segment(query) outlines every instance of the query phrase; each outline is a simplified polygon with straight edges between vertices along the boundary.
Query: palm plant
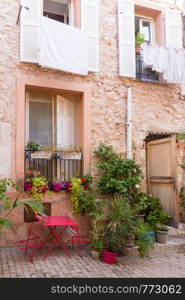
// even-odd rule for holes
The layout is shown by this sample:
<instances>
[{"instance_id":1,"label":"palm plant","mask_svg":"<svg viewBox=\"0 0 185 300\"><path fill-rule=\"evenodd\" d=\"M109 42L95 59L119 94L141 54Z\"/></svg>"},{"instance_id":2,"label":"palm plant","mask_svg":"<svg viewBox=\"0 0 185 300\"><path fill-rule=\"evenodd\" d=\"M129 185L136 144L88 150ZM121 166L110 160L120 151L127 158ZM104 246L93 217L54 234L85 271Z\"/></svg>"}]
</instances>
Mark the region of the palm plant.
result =
<instances>
[{"instance_id":1,"label":"palm plant","mask_svg":"<svg viewBox=\"0 0 185 300\"><path fill-rule=\"evenodd\" d=\"M33 210L34 213L42 213L43 211L43 206L40 200L40 199L35 198L21 199L23 200L18 199L18 197L13 201L12 202L10 197L6 195L8 188L12 188L17 191L18 191L18 187L17 186L12 180L8 178L3 178L5 179L0 179L0 234L4 228L10 228L12 225L11 220L8 218L16 207L23 206L24 206L26 210L28 206L29 207Z\"/></svg>"}]
</instances>

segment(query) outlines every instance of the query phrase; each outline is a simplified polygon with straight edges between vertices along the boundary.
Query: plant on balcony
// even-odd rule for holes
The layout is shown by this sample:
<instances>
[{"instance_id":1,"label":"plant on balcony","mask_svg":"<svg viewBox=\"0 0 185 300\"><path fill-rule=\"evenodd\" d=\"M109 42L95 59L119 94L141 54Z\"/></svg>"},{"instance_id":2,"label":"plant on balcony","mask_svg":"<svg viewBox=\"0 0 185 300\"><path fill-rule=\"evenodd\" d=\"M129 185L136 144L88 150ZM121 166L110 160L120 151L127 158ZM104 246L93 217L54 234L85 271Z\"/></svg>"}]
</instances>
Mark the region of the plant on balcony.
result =
<instances>
[{"instance_id":1,"label":"plant on balcony","mask_svg":"<svg viewBox=\"0 0 185 300\"><path fill-rule=\"evenodd\" d=\"M181 188L179 196L180 200L180 206L182 209L182 221L185 222L185 187L184 184Z\"/></svg>"},{"instance_id":2,"label":"plant on balcony","mask_svg":"<svg viewBox=\"0 0 185 300\"><path fill-rule=\"evenodd\" d=\"M33 178L32 182L33 184L31 191L33 198L40 198L40 199L42 198L41 194L46 192L48 189L48 183L47 179L43 176L39 176L41 175L38 176Z\"/></svg>"},{"instance_id":3,"label":"plant on balcony","mask_svg":"<svg viewBox=\"0 0 185 300\"><path fill-rule=\"evenodd\" d=\"M101 143L96 151L95 149L95 154L98 159L97 166L100 172L100 176L97 181L97 185L98 189L101 193L107 195L109 198L115 194L121 194L125 196L129 200L130 204L135 203L135 198L137 195L140 188L142 177L142 173L140 167L136 163L134 159L126 159L123 154L119 154L114 152L112 146L105 145Z\"/></svg>"},{"instance_id":4,"label":"plant on balcony","mask_svg":"<svg viewBox=\"0 0 185 300\"><path fill-rule=\"evenodd\" d=\"M73 205L73 213L76 214L80 213L81 211L79 205L79 197L80 193L82 190L82 186L81 179L79 178L74 177L70 179L71 184L70 185L71 201L72 199Z\"/></svg>"},{"instance_id":5,"label":"plant on balcony","mask_svg":"<svg viewBox=\"0 0 185 300\"><path fill-rule=\"evenodd\" d=\"M33 180L34 178L39 176L40 175L40 171L37 171L33 169L29 170L27 170L25 175L25 179L24 190L26 191L30 191L32 188L33 184Z\"/></svg>"},{"instance_id":6,"label":"plant on balcony","mask_svg":"<svg viewBox=\"0 0 185 300\"><path fill-rule=\"evenodd\" d=\"M137 32L135 36L135 44L136 54L139 55L140 55L141 51L141 45L144 43L145 39L144 35L140 32Z\"/></svg>"},{"instance_id":7,"label":"plant on balcony","mask_svg":"<svg viewBox=\"0 0 185 300\"><path fill-rule=\"evenodd\" d=\"M62 184L60 180L60 178L55 178L52 185L54 191L56 192L60 192L60 191L62 188Z\"/></svg>"},{"instance_id":8,"label":"plant on balcony","mask_svg":"<svg viewBox=\"0 0 185 300\"><path fill-rule=\"evenodd\" d=\"M32 199L34 198L24 199L20 200L18 197L13 201L12 202L11 198L6 195L8 188L14 189L14 190L18 191L18 187L17 186L11 179L5 178L4 179L0 179L0 234L5 228L9 228L13 225L9 217L15 208L19 206L25 206L25 208L30 207L34 212L35 213L42 213L43 211L43 207L39 199Z\"/></svg>"},{"instance_id":9,"label":"plant on balcony","mask_svg":"<svg viewBox=\"0 0 185 300\"><path fill-rule=\"evenodd\" d=\"M41 145L38 143L31 141L29 141L26 146L25 150L31 152L29 153L33 153L39 151L41 149Z\"/></svg>"}]
</instances>

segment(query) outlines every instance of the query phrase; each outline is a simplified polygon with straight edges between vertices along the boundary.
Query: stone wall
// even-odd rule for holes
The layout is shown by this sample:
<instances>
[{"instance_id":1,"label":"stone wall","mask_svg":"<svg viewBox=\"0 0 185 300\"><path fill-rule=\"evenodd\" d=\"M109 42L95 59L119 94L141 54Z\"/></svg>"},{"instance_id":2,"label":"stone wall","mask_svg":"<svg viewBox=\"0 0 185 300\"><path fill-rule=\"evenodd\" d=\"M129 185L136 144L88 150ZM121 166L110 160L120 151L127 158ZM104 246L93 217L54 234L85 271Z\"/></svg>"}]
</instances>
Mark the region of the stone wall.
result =
<instances>
[{"instance_id":1,"label":"stone wall","mask_svg":"<svg viewBox=\"0 0 185 300\"><path fill-rule=\"evenodd\" d=\"M100 0L100 72L96 73L91 73L86 77L77 76L58 71L44 69L35 64L19 63L19 27L16 22L20 1L16 0L9 1L3 0L0 4L0 8L1 14L0 18L1 38L0 61L0 122L1 126L0 141L0 177L9 176L15 177L15 140L16 92L16 76L20 75L25 76L34 76L42 78L53 79L64 81L72 81L77 83L84 82L91 82L93 85L92 102L91 100L92 114L91 150L97 147L100 142L110 143L115 147L116 151L126 152L126 95L128 86L132 87L133 91L133 139L134 151L137 159L145 171L145 151L143 141L148 130L169 131L180 131L185 127L184 112L185 103L179 99L178 94L180 90L177 85L157 84L136 81L118 77L118 42L117 19L117 1ZM94 175L96 171L92 160L92 171Z\"/></svg>"}]
</instances>

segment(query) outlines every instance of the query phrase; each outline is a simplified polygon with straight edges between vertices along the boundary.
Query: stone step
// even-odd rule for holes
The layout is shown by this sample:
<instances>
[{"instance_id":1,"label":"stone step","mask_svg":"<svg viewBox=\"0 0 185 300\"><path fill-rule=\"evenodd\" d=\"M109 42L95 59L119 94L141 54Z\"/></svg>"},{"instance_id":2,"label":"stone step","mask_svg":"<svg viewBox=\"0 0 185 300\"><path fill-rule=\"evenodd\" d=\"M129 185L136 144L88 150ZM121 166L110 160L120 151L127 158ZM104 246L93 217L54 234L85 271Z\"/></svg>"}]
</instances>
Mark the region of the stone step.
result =
<instances>
[{"instance_id":1,"label":"stone step","mask_svg":"<svg viewBox=\"0 0 185 300\"><path fill-rule=\"evenodd\" d=\"M154 248L150 250L148 255L146 255L152 257L155 256L165 256L174 254L179 253L184 253L185 255L185 237L176 236L176 237L169 236L167 243L163 244L157 243L155 241ZM139 256L138 249L137 251L137 247L138 246L128 247L125 253L125 255L130 257L135 256Z\"/></svg>"},{"instance_id":2,"label":"stone step","mask_svg":"<svg viewBox=\"0 0 185 300\"><path fill-rule=\"evenodd\" d=\"M169 229L169 237L182 236L182 237L184 236L185 238L185 223L179 223L179 228L168 227Z\"/></svg>"}]
</instances>

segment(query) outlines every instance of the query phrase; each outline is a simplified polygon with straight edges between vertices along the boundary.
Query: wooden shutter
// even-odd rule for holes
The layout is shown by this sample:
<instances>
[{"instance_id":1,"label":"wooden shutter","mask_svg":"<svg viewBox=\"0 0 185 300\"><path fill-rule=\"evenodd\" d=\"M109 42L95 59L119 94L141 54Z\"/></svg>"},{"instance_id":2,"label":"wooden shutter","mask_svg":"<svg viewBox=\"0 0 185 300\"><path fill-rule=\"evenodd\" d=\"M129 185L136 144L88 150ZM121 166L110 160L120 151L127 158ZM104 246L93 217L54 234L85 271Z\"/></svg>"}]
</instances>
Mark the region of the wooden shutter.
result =
<instances>
[{"instance_id":1,"label":"wooden shutter","mask_svg":"<svg viewBox=\"0 0 185 300\"><path fill-rule=\"evenodd\" d=\"M179 11L169 10L166 13L166 46L169 47L178 48L182 48L182 32L183 28L182 23L182 17L180 12Z\"/></svg>"},{"instance_id":2,"label":"wooden shutter","mask_svg":"<svg viewBox=\"0 0 185 300\"><path fill-rule=\"evenodd\" d=\"M56 118L57 126L57 131L56 135L57 139L57 145L67 149L74 146L74 140L75 142L74 135L74 123L75 118L74 117L74 106L73 102L61 96L57 96L57 114Z\"/></svg>"},{"instance_id":3,"label":"wooden shutter","mask_svg":"<svg viewBox=\"0 0 185 300\"><path fill-rule=\"evenodd\" d=\"M119 75L125 77L130 77L134 78L136 73L135 68L135 32L134 11L134 4L132 0L118 0L118 24L119 46Z\"/></svg>"},{"instance_id":4,"label":"wooden shutter","mask_svg":"<svg viewBox=\"0 0 185 300\"><path fill-rule=\"evenodd\" d=\"M83 30L87 31L89 35L88 56L88 67L89 71L96 72L100 71L99 70L99 23L98 4L99 0L81 0L81 26Z\"/></svg>"},{"instance_id":5,"label":"wooden shutter","mask_svg":"<svg viewBox=\"0 0 185 300\"><path fill-rule=\"evenodd\" d=\"M134 11L134 4L132 0L118 0L118 20L119 42L119 72L120 76L126 77L130 77L134 78L136 73L135 68L135 32Z\"/></svg>"},{"instance_id":6,"label":"wooden shutter","mask_svg":"<svg viewBox=\"0 0 185 300\"><path fill-rule=\"evenodd\" d=\"M42 5L42 0L21 0L21 5L23 5L21 13L20 32L20 61L23 62L27 62L36 63L38 62L39 42L39 28L40 20ZM27 7L28 9L24 8Z\"/></svg>"}]
</instances>

